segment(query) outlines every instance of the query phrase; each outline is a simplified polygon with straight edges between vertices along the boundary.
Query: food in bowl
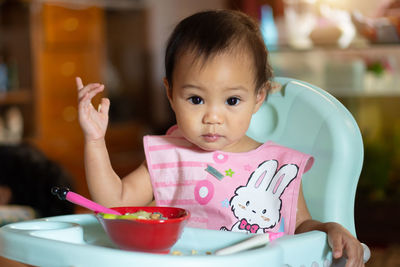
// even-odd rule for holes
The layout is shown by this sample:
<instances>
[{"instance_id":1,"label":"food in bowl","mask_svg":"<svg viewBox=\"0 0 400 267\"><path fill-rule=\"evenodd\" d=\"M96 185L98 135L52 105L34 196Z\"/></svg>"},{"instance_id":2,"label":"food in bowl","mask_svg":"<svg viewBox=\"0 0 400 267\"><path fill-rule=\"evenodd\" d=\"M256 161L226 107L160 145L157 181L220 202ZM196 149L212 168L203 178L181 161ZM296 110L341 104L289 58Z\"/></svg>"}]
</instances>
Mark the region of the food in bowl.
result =
<instances>
[{"instance_id":1,"label":"food in bowl","mask_svg":"<svg viewBox=\"0 0 400 267\"><path fill-rule=\"evenodd\" d=\"M168 218L163 216L160 212L148 212L141 210L138 211L133 213L129 213L129 212L122 215L109 214L105 213L99 213L100 216L103 216L104 219L136 219L155 220L167 220Z\"/></svg>"},{"instance_id":2,"label":"food in bowl","mask_svg":"<svg viewBox=\"0 0 400 267\"><path fill-rule=\"evenodd\" d=\"M184 209L175 207L116 207L112 208L124 215L117 215L96 213L96 216L107 234L114 244L120 248L126 250L159 253L169 253L170 248L177 242L181 235L185 225L191 214ZM143 212L153 214L160 214L160 219L153 219L139 218L138 214L144 214Z\"/></svg>"}]
</instances>

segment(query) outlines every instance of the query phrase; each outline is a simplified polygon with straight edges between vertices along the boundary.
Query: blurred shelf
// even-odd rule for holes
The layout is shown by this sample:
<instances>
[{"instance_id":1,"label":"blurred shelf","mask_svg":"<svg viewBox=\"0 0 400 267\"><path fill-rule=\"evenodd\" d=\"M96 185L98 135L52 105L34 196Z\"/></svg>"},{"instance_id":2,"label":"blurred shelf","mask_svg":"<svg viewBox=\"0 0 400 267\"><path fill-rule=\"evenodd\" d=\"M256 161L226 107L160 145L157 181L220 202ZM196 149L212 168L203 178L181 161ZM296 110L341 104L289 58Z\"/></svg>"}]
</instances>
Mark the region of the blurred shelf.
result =
<instances>
[{"instance_id":1,"label":"blurred shelf","mask_svg":"<svg viewBox=\"0 0 400 267\"><path fill-rule=\"evenodd\" d=\"M19 89L15 90L6 92L1 92L0 95L0 105L7 105L20 104L24 104L28 103L33 100L32 99L32 94L31 90L27 89Z\"/></svg>"},{"instance_id":2,"label":"blurred shelf","mask_svg":"<svg viewBox=\"0 0 400 267\"><path fill-rule=\"evenodd\" d=\"M302 53L320 51L324 51L328 52L330 51L350 52L368 50L376 50L380 51L385 50L398 50L400 47L400 43L373 43L364 42L360 43L355 43L343 48L339 46L334 44L328 45L314 45L310 47L306 48L296 48L287 44L284 44L276 46L268 46L269 53L280 53L285 52Z\"/></svg>"},{"instance_id":3,"label":"blurred shelf","mask_svg":"<svg viewBox=\"0 0 400 267\"><path fill-rule=\"evenodd\" d=\"M39 0L45 3L46 2L47 2L54 5L61 5L68 6L72 8L75 6L75 8L78 7L82 7L83 5L88 6L94 6L103 8L114 9L142 9L147 6L149 5L146 0Z\"/></svg>"},{"instance_id":4,"label":"blurred shelf","mask_svg":"<svg viewBox=\"0 0 400 267\"><path fill-rule=\"evenodd\" d=\"M400 44L375 44L367 43L365 44L355 44L347 48L340 48L336 46L316 46L309 49L301 50L283 46L277 50L271 51L270 56L271 64L274 69L276 76L280 76L296 78L318 86L339 98L358 97L377 98L400 97Z\"/></svg>"}]
</instances>

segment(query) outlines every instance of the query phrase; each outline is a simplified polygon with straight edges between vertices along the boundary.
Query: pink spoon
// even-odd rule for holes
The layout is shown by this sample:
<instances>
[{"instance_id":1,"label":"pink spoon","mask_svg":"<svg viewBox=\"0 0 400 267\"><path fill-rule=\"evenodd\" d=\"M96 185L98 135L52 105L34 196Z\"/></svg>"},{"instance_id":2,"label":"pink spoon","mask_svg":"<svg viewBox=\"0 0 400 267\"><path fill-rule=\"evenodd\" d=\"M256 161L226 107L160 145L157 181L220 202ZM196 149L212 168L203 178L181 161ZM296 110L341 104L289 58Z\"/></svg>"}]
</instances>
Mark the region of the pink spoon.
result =
<instances>
[{"instance_id":1,"label":"pink spoon","mask_svg":"<svg viewBox=\"0 0 400 267\"><path fill-rule=\"evenodd\" d=\"M112 209L110 209L92 201L76 193L72 192L67 188L65 187L61 188L57 187L53 187L51 190L52 194L57 196L61 200L68 200L68 201L78 205L86 208L95 212L107 213L108 214L122 215L121 213Z\"/></svg>"}]
</instances>

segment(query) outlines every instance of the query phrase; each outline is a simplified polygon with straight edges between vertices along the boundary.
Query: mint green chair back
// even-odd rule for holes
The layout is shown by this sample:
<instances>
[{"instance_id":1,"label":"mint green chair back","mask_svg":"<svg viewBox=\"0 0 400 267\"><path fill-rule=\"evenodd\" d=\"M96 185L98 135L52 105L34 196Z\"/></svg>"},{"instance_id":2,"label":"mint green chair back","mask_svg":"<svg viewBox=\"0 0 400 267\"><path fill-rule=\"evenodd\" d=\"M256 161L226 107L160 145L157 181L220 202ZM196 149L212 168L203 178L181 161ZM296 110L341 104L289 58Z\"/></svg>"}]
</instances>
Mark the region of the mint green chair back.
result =
<instances>
[{"instance_id":1,"label":"mint green chair back","mask_svg":"<svg viewBox=\"0 0 400 267\"><path fill-rule=\"evenodd\" d=\"M267 100L253 117L247 134L258 141L263 142L270 140L313 156L315 160L314 164L310 171L303 175L303 190L307 205L313 218L324 222L331 221L340 223L355 235L354 212L354 205L356 189L363 162L363 145L361 133L352 115L337 99L322 89L302 81L279 77L274 80L283 86L281 91L269 95Z\"/></svg>"}]
</instances>

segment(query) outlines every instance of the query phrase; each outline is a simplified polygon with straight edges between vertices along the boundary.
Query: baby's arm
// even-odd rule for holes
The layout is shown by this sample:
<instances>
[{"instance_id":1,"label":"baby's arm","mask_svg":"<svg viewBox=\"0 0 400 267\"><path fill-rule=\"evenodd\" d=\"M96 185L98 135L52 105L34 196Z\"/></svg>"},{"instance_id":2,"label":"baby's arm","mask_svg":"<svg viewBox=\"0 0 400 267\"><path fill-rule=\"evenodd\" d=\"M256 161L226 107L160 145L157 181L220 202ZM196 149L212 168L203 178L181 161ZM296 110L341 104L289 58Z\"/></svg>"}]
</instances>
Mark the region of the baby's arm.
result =
<instances>
[{"instance_id":1,"label":"baby's arm","mask_svg":"<svg viewBox=\"0 0 400 267\"><path fill-rule=\"evenodd\" d=\"M296 229L295 233L297 234L315 230L322 231L328 234L328 242L332 250L333 256L336 260L344 255L348 259L346 263L346 267L353 266L364 266L363 259L363 248L361 244L349 231L339 224L334 222L323 223L312 219L307 207L301 186L298 201L298 206L296 220Z\"/></svg>"},{"instance_id":2,"label":"baby's arm","mask_svg":"<svg viewBox=\"0 0 400 267\"><path fill-rule=\"evenodd\" d=\"M122 180L112 168L105 141L105 135L108 123L108 112L110 104L109 100L105 98L101 99L101 104L97 110L91 105L91 100L95 95L104 90L104 86L97 83L85 85L84 87L81 79L77 77L76 81L78 90L78 97L79 121L84 134L84 158L86 178L91 196L93 200L105 206L138 206L148 204L152 199L152 189L149 174L145 162Z\"/></svg>"}]
</instances>

